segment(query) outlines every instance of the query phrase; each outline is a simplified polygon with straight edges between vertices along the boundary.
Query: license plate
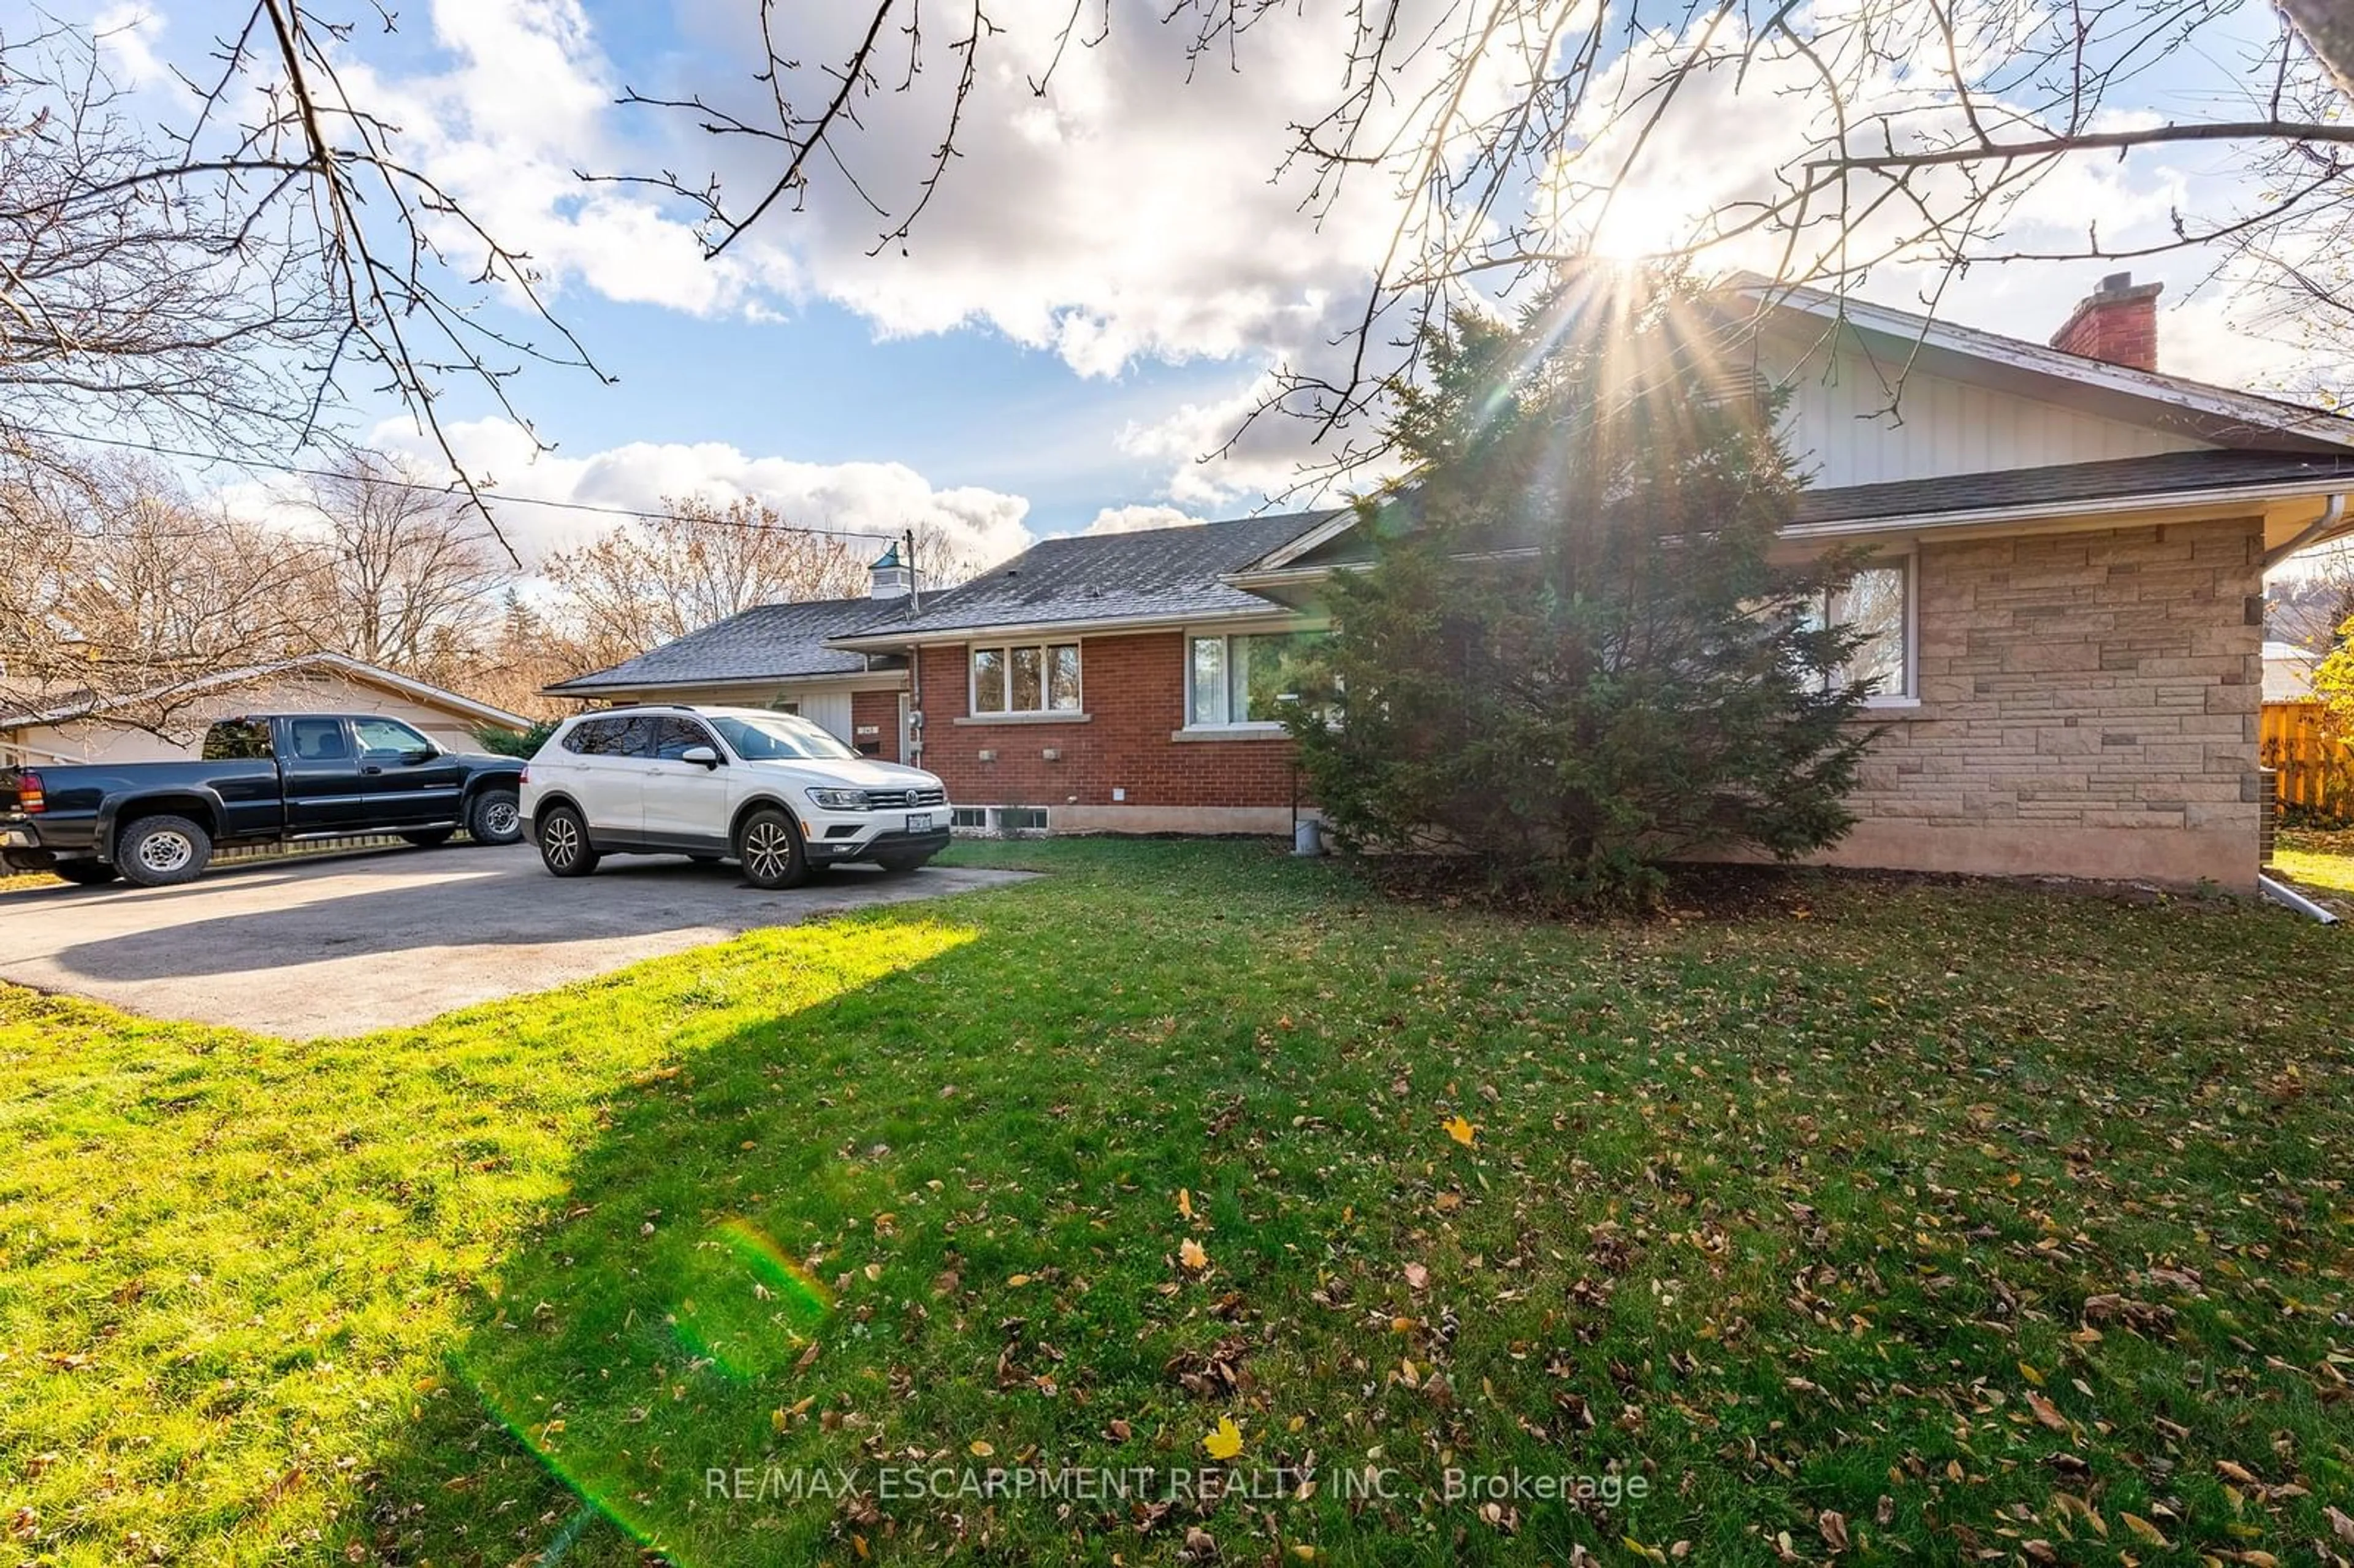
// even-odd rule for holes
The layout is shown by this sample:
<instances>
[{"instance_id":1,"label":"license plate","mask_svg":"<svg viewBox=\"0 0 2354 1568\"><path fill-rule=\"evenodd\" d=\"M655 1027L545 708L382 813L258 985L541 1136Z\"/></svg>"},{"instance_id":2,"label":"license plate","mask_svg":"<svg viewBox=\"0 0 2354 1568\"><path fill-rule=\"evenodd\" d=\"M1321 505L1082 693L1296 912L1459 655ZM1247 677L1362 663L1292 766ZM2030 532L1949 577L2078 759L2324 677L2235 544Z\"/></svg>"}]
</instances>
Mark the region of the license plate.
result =
<instances>
[{"instance_id":1,"label":"license plate","mask_svg":"<svg viewBox=\"0 0 2354 1568\"><path fill-rule=\"evenodd\" d=\"M932 832L935 819L933 813L910 813L907 819L906 831L912 833Z\"/></svg>"}]
</instances>

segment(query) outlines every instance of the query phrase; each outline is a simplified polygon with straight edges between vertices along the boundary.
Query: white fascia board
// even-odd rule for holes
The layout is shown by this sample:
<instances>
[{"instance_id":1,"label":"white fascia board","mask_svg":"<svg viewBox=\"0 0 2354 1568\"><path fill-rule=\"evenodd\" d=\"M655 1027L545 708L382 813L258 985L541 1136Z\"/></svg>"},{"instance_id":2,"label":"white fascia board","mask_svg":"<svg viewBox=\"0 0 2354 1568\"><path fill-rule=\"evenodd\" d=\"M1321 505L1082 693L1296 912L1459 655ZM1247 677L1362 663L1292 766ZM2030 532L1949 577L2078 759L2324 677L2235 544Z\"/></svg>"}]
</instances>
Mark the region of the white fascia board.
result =
<instances>
[{"instance_id":1,"label":"white fascia board","mask_svg":"<svg viewBox=\"0 0 2354 1568\"><path fill-rule=\"evenodd\" d=\"M1925 532L1978 524L2095 519L2107 515L2194 511L2213 514L2216 509L2243 503L2256 503L2324 494L2310 478L2275 483L2123 496L2097 497L2069 503L2027 503L2003 506L1792 524L1778 531L1785 540L1850 537L1887 533Z\"/></svg>"}]
</instances>

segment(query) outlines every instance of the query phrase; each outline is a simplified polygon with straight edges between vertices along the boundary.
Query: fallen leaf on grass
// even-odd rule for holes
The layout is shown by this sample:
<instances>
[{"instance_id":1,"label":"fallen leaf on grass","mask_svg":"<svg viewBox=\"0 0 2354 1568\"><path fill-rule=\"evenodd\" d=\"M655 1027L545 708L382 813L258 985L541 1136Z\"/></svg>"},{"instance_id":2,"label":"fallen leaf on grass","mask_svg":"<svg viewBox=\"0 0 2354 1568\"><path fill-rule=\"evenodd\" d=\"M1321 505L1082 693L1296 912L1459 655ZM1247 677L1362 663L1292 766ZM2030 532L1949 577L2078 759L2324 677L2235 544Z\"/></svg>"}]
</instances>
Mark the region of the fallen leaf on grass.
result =
<instances>
[{"instance_id":1,"label":"fallen leaf on grass","mask_svg":"<svg viewBox=\"0 0 2354 1568\"><path fill-rule=\"evenodd\" d=\"M2121 1511L2120 1518L2130 1531L2151 1544L2161 1548L2169 1546L2170 1542L2156 1526L2147 1520L2130 1512Z\"/></svg>"},{"instance_id":2,"label":"fallen leaf on grass","mask_svg":"<svg viewBox=\"0 0 2354 1568\"><path fill-rule=\"evenodd\" d=\"M2025 1395L2026 1402L2038 1421L2049 1429L2064 1432L2070 1427L2067 1419L2050 1400L2031 1389Z\"/></svg>"},{"instance_id":3,"label":"fallen leaf on grass","mask_svg":"<svg viewBox=\"0 0 2354 1568\"><path fill-rule=\"evenodd\" d=\"M1244 1445L1242 1432L1230 1416L1222 1416L1216 1427L1203 1439L1203 1446L1211 1458L1226 1461L1238 1455Z\"/></svg>"},{"instance_id":4,"label":"fallen leaf on grass","mask_svg":"<svg viewBox=\"0 0 2354 1568\"><path fill-rule=\"evenodd\" d=\"M1476 1146L1478 1128L1458 1114L1442 1124L1444 1128L1450 1138L1466 1148Z\"/></svg>"},{"instance_id":5,"label":"fallen leaf on grass","mask_svg":"<svg viewBox=\"0 0 2354 1568\"><path fill-rule=\"evenodd\" d=\"M1426 1266L1418 1263L1408 1263L1404 1266L1404 1276L1411 1289L1419 1292L1428 1289L1429 1275Z\"/></svg>"},{"instance_id":6,"label":"fallen leaf on grass","mask_svg":"<svg viewBox=\"0 0 2354 1568\"><path fill-rule=\"evenodd\" d=\"M1181 1188L1177 1196L1177 1206L1181 1216L1189 1221L1194 1219L1194 1212L1189 1190Z\"/></svg>"},{"instance_id":7,"label":"fallen leaf on grass","mask_svg":"<svg viewBox=\"0 0 2354 1568\"><path fill-rule=\"evenodd\" d=\"M1188 1237L1182 1242L1179 1250L1179 1258L1182 1266L1189 1271L1201 1272L1208 1267L1209 1260L1205 1251L1197 1241Z\"/></svg>"}]
</instances>

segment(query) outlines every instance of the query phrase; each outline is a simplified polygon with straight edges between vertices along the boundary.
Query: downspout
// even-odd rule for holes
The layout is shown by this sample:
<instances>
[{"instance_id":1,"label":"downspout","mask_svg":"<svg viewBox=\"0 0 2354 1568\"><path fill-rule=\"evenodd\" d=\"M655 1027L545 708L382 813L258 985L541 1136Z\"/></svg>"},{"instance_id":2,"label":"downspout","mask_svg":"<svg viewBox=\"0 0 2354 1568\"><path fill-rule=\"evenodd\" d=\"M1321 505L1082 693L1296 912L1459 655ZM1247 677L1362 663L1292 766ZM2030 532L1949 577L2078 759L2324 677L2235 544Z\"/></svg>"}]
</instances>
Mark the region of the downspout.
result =
<instances>
[{"instance_id":1,"label":"downspout","mask_svg":"<svg viewBox=\"0 0 2354 1568\"><path fill-rule=\"evenodd\" d=\"M901 759L905 766L920 767L925 748L923 703L921 694L921 645L911 639L907 652L910 687L909 695L911 720L908 726L907 755ZM911 527L904 532L909 583L909 619L914 619L920 611L920 572L916 560L914 534Z\"/></svg>"},{"instance_id":2,"label":"downspout","mask_svg":"<svg viewBox=\"0 0 2354 1568\"><path fill-rule=\"evenodd\" d=\"M2270 876L2260 874L2258 879L2261 893L2265 898L2281 905L2324 925L2335 925L2340 918L2316 902Z\"/></svg>"},{"instance_id":3,"label":"downspout","mask_svg":"<svg viewBox=\"0 0 2354 1568\"><path fill-rule=\"evenodd\" d=\"M2296 553L2315 544L2321 543L2339 531L2345 517L2347 495L2344 492L2327 495L2321 514L2284 545L2265 553L2262 563L2264 569L2269 570Z\"/></svg>"}]
</instances>

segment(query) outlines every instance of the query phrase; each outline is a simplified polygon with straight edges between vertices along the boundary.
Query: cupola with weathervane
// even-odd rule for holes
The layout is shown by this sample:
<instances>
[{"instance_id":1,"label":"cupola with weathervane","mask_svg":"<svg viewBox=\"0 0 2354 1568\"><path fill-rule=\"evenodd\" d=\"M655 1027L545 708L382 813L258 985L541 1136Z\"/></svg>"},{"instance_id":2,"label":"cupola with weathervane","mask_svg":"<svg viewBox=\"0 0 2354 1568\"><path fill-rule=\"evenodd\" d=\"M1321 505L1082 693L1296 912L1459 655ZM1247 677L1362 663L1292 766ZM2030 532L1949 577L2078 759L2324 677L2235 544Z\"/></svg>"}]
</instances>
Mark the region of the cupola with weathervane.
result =
<instances>
[{"instance_id":1,"label":"cupola with weathervane","mask_svg":"<svg viewBox=\"0 0 2354 1568\"><path fill-rule=\"evenodd\" d=\"M908 596L913 589L913 569L902 556L900 545L895 541L882 556L871 563L870 598L876 599L898 599Z\"/></svg>"}]
</instances>

